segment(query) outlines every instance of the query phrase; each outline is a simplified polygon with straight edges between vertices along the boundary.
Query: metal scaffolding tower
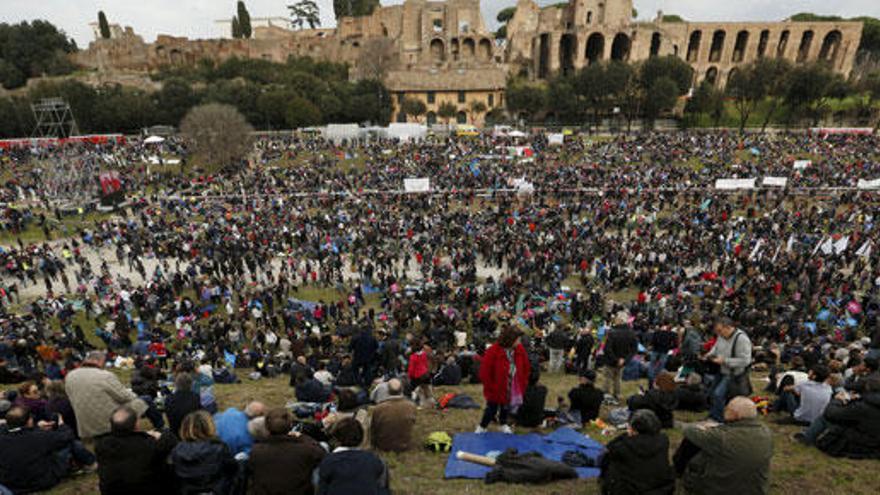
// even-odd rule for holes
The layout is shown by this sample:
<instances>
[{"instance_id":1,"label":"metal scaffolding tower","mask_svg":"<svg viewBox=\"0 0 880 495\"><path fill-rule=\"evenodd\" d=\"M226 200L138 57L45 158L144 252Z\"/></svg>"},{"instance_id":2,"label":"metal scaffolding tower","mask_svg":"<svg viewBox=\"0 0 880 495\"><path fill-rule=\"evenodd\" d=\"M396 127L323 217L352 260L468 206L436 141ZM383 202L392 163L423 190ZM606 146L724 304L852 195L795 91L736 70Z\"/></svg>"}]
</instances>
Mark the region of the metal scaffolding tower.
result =
<instances>
[{"instance_id":1,"label":"metal scaffolding tower","mask_svg":"<svg viewBox=\"0 0 880 495\"><path fill-rule=\"evenodd\" d=\"M31 136L37 138L65 138L79 134L77 125L72 111L68 103L62 98L45 98L31 105L32 110L36 124Z\"/></svg>"}]
</instances>

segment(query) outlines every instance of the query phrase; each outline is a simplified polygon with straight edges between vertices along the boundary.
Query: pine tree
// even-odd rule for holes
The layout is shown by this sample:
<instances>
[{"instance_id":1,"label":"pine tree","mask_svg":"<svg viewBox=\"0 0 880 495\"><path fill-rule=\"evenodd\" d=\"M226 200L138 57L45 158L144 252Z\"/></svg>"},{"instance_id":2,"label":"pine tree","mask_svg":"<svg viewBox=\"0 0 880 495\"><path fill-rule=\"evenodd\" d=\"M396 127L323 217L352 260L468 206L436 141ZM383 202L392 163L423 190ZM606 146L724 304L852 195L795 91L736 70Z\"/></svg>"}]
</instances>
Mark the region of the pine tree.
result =
<instances>
[{"instance_id":1,"label":"pine tree","mask_svg":"<svg viewBox=\"0 0 880 495\"><path fill-rule=\"evenodd\" d=\"M232 36L234 39L238 39L242 38L241 27L237 16L234 16L232 20Z\"/></svg>"},{"instance_id":2,"label":"pine tree","mask_svg":"<svg viewBox=\"0 0 880 495\"><path fill-rule=\"evenodd\" d=\"M109 24L105 14L103 11L99 11L98 15L98 19L100 34L103 39L111 39L111 32Z\"/></svg>"},{"instance_id":3,"label":"pine tree","mask_svg":"<svg viewBox=\"0 0 880 495\"><path fill-rule=\"evenodd\" d=\"M251 20L249 13L243 1L238 1L238 18L241 36L243 38L249 39L252 35L252 31Z\"/></svg>"}]
</instances>

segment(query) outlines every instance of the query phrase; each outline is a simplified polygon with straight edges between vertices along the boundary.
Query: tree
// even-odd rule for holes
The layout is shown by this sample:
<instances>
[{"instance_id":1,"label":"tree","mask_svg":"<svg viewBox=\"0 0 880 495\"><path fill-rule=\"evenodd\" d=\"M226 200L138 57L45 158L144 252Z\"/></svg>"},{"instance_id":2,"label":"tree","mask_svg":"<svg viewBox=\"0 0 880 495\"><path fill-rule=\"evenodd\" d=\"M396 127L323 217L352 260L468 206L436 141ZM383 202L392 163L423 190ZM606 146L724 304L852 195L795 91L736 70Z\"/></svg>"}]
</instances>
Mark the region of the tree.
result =
<instances>
[{"instance_id":1,"label":"tree","mask_svg":"<svg viewBox=\"0 0 880 495\"><path fill-rule=\"evenodd\" d=\"M679 88L676 82L669 77L661 77L653 82L649 87L645 88L645 101L643 105L643 114L648 127L653 127L654 121L658 117L664 112L670 111L675 105L679 96Z\"/></svg>"},{"instance_id":2,"label":"tree","mask_svg":"<svg viewBox=\"0 0 880 495\"><path fill-rule=\"evenodd\" d=\"M791 65L787 60L780 58L764 58L755 62L755 71L761 72L766 83L766 95L768 98L768 107L762 123L762 132L765 132L767 127L777 111L788 89L789 78L788 75L791 69Z\"/></svg>"},{"instance_id":3,"label":"tree","mask_svg":"<svg viewBox=\"0 0 880 495\"><path fill-rule=\"evenodd\" d=\"M685 122L689 124L698 124L701 116L707 114L712 118L715 126L719 125L720 121L724 114L724 101L722 93L709 82L703 81L697 88L689 99L685 107Z\"/></svg>"},{"instance_id":4,"label":"tree","mask_svg":"<svg viewBox=\"0 0 880 495\"><path fill-rule=\"evenodd\" d=\"M427 105L421 100L413 98L405 98L400 106L400 111L409 117L413 117L418 122L422 116L427 113Z\"/></svg>"},{"instance_id":5,"label":"tree","mask_svg":"<svg viewBox=\"0 0 880 495\"><path fill-rule=\"evenodd\" d=\"M805 114L811 122L814 127L828 110L827 103L830 98L839 98L845 96L848 91L845 81L838 75L822 64L809 64L795 67L789 74L789 82L785 98L785 102L795 115Z\"/></svg>"},{"instance_id":6,"label":"tree","mask_svg":"<svg viewBox=\"0 0 880 495\"><path fill-rule=\"evenodd\" d=\"M286 121L288 128L295 129L316 125L321 123L321 111L318 107L308 100L300 96L296 96L289 100L286 111Z\"/></svg>"},{"instance_id":7,"label":"tree","mask_svg":"<svg viewBox=\"0 0 880 495\"><path fill-rule=\"evenodd\" d=\"M516 12L516 7L507 7L498 12L496 19L499 24L499 26L495 34L496 39L507 39L507 24L513 17Z\"/></svg>"},{"instance_id":8,"label":"tree","mask_svg":"<svg viewBox=\"0 0 880 495\"><path fill-rule=\"evenodd\" d=\"M545 95L544 90L540 87L520 82L512 82L508 84L506 94L506 104L509 111L518 118L524 117L530 119L534 119L538 113L543 110L545 103Z\"/></svg>"},{"instance_id":9,"label":"tree","mask_svg":"<svg viewBox=\"0 0 880 495\"><path fill-rule=\"evenodd\" d=\"M673 14L662 15L661 21L665 23L681 23L685 22L684 18L679 15Z\"/></svg>"},{"instance_id":10,"label":"tree","mask_svg":"<svg viewBox=\"0 0 880 495\"><path fill-rule=\"evenodd\" d=\"M642 84L647 88L653 87L657 80L663 78L668 78L674 82L677 86L679 95L683 95L687 93L691 87L693 79L694 72L692 67L678 57L670 55L661 57L652 57L641 63L640 70Z\"/></svg>"},{"instance_id":11,"label":"tree","mask_svg":"<svg viewBox=\"0 0 880 495\"><path fill-rule=\"evenodd\" d=\"M163 82L162 89L154 94L154 99L159 116L158 123L175 126L179 124L189 109L198 103L198 97L193 90L190 84L185 80L181 78L173 78Z\"/></svg>"},{"instance_id":12,"label":"tree","mask_svg":"<svg viewBox=\"0 0 880 495\"><path fill-rule=\"evenodd\" d=\"M486 103L481 100L474 100L469 103L468 109L469 117L472 124L476 124L476 117L481 114L487 111L488 107L487 107Z\"/></svg>"},{"instance_id":13,"label":"tree","mask_svg":"<svg viewBox=\"0 0 880 495\"><path fill-rule=\"evenodd\" d=\"M875 119L873 127L875 132L875 134L880 126L880 118L877 118L878 111L877 106L878 102L880 102L880 71L876 71L871 73L861 81L861 90L866 94L868 111L870 114L870 118Z\"/></svg>"},{"instance_id":14,"label":"tree","mask_svg":"<svg viewBox=\"0 0 880 495\"><path fill-rule=\"evenodd\" d=\"M244 2L245 1L239 1L237 5L237 16L240 28L241 37L247 39L251 38L252 32L251 18L248 10Z\"/></svg>"},{"instance_id":15,"label":"tree","mask_svg":"<svg viewBox=\"0 0 880 495\"><path fill-rule=\"evenodd\" d=\"M296 29L303 29L304 25L308 24L311 30L321 25L319 9L314 0L301 0L295 4L288 6L292 19L292 24L298 27Z\"/></svg>"},{"instance_id":16,"label":"tree","mask_svg":"<svg viewBox=\"0 0 880 495\"><path fill-rule=\"evenodd\" d=\"M333 0L334 13L337 20L342 17L351 16L358 17L371 15L375 9L380 4L379 0Z\"/></svg>"},{"instance_id":17,"label":"tree","mask_svg":"<svg viewBox=\"0 0 880 495\"><path fill-rule=\"evenodd\" d=\"M244 117L232 106L212 103L195 107L188 112L180 126L181 132L184 137L193 147L194 151L205 159L209 165L229 166L241 161L250 150L251 142L250 134L253 130Z\"/></svg>"},{"instance_id":18,"label":"tree","mask_svg":"<svg viewBox=\"0 0 880 495\"><path fill-rule=\"evenodd\" d=\"M5 60L5 65L9 64L17 70L11 70L8 66L0 69L0 82L9 89L23 86L28 78L46 75L53 76L70 74L75 68L68 55L77 50L75 42L49 22L37 20L30 23L24 22L13 25L0 22L0 60Z\"/></svg>"},{"instance_id":19,"label":"tree","mask_svg":"<svg viewBox=\"0 0 880 495\"><path fill-rule=\"evenodd\" d=\"M100 34L103 39L111 39L111 32L109 24L105 14L103 11L98 11L98 21Z\"/></svg>"},{"instance_id":20,"label":"tree","mask_svg":"<svg viewBox=\"0 0 880 495\"><path fill-rule=\"evenodd\" d=\"M242 38L242 33L240 23L237 16L232 17L231 34L234 39L238 39Z\"/></svg>"},{"instance_id":21,"label":"tree","mask_svg":"<svg viewBox=\"0 0 880 495\"><path fill-rule=\"evenodd\" d=\"M748 120L759 103L768 96L769 78L772 74L764 71L759 65L752 63L733 73L729 79L726 89L728 95L732 100L738 115L740 132L743 132Z\"/></svg>"},{"instance_id":22,"label":"tree","mask_svg":"<svg viewBox=\"0 0 880 495\"><path fill-rule=\"evenodd\" d=\"M396 53L392 40L386 37L373 37L364 41L362 47L361 54L357 68L358 79L364 79L383 80L388 72L396 62Z\"/></svg>"},{"instance_id":23,"label":"tree","mask_svg":"<svg viewBox=\"0 0 880 495\"><path fill-rule=\"evenodd\" d=\"M445 121L448 127L451 120L455 117L458 112L457 106L449 101L446 101L439 105L437 115Z\"/></svg>"}]
</instances>

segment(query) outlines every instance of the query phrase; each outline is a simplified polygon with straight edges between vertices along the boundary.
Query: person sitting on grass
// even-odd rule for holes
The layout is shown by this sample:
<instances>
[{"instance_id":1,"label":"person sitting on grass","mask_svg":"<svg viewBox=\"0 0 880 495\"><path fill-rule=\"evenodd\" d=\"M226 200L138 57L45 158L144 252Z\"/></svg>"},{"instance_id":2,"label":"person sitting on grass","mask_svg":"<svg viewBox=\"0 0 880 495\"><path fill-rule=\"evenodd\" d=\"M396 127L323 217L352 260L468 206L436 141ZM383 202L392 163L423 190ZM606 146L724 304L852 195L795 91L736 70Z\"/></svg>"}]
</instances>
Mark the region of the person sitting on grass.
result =
<instances>
[{"instance_id":1,"label":"person sitting on grass","mask_svg":"<svg viewBox=\"0 0 880 495\"><path fill-rule=\"evenodd\" d=\"M788 385L783 388L779 397L772 408L776 412L789 413L786 417L775 422L779 424L797 424L803 426L808 426L818 417L822 415L831 399L833 393L832 386L828 383L829 369L824 365L813 365L808 374L809 380L795 385Z\"/></svg>"},{"instance_id":2,"label":"person sitting on grass","mask_svg":"<svg viewBox=\"0 0 880 495\"><path fill-rule=\"evenodd\" d=\"M606 445L606 453L602 458L600 482L603 495L618 495L641 494L663 495L675 493L675 474L669 462L669 441L667 436L662 433L662 425L653 411L645 409L634 412L627 426L627 433L619 436Z\"/></svg>"},{"instance_id":3,"label":"person sitting on grass","mask_svg":"<svg viewBox=\"0 0 880 495\"><path fill-rule=\"evenodd\" d=\"M654 387L646 392L629 397L627 404L631 412L647 408L656 414L664 428L672 428L674 425L674 411L678 404L676 394L676 387L674 376L670 373L666 371L662 371L656 376Z\"/></svg>"},{"instance_id":4,"label":"person sitting on grass","mask_svg":"<svg viewBox=\"0 0 880 495\"><path fill-rule=\"evenodd\" d=\"M364 438L364 429L355 418L344 418L335 423L329 433L336 447L331 454L324 458L318 469L318 495L390 495L390 490L387 466L376 454L358 449Z\"/></svg>"},{"instance_id":5,"label":"person sitting on grass","mask_svg":"<svg viewBox=\"0 0 880 495\"><path fill-rule=\"evenodd\" d=\"M863 383L863 394L843 391L837 394L825 410L824 414L815 419L807 430L794 436L795 439L809 445L814 445L827 454L837 457L862 458L880 458L880 378L871 378Z\"/></svg>"},{"instance_id":6,"label":"person sitting on grass","mask_svg":"<svg viewBox=\"0 0 880 495\"><path fill-rule=\"evenodd\" d=\"M227 495L231 492L239 467L230 450L217 436L216 427L209 413L203 410L199 410L184 417L180 430L180 442L173 448L170 458L173 471L177 479L179 493L186 495L209 493L213 495Z\"/></svg>"},{"instance_id":7,"label":"person sitting on grass","mask_svg":"<svg viewBox=\"0 0 880 495\"><path fill-rule=\"evenodd\" d=\"M325 451L310 437L291 432L293 421L291 413L284 408L276 408L269 411L264 418L269 435L267 439L256 443L247 462L247 470L251 483L253 495L276 495L292 493L314 493L312 473L326 455Z\"/></svg>"},{"instance_id":8,"label":"person sitting on grass","mask_svg":"<svg viewBox=\"0 0 880 495\"><path fill-rule=\"evenodd\" d=\"M542 425L545 418L545 404L548 391L547 387L539 383L540 373L533 369L529 377L529 383L523 397L523 403L516 412L515 416L516 424L523 427L530 428L536 428Z\"/></svg>"},{"instance_id":9,"label":"person sitting on grass","mask_svg":"<svg viewBox=\"0 0 880 495\"><path fill-rule=\"evenodd\" d=\"M689 443L696 452L685 463L683 481L686 492L690 494L735 495L765 494L769 492L769 479L770 463L773 453L772 433L757 417L757 406L747 397L739 396L732 399L724 409L724 424L709 422L688 425L683 430L684 439L682 444Z\"/></svg>"},{"instance_id":10,"label":"person sitting on grass","mask_svg":"<svg viewBox=\"0 0 880 495\"><path fill-rule=\"evenodd\" d=\"M581 370L579 376L579 386L570 390L568 395L571 405L571 410L579 412L582 425L583 427L599 417L600 410L604 397L604 392L595 387L596 376L596 372L592 370Z\"/></svg>"},{"instance_id":11,"label":"person sitting on grass","mask_svg":"<svg viewBox=\"0 0 880 495\"><path fill-rule=\"evenodd\" d=\"M389 397L371 409L370 438L373 447L382 451L404 452L412 447L412 433L416 420L417 408L413 403L403 397L403 387L401 381L396 378L392 378L387 385Z\"/></svg>"},{"instance_id":12,"label":"person sitting on grass","mask_svg":"<svg viewBox=\"0 0 880 495\"><path fill-rule=\"evenodd\" d=\"M102 495L147 495L164 492L174 486L168 482L170 473L167 458L177 442L177 437L169 431L161 433L155 431L145 432L139 430L137 413L128 406L120 406L110 418L111 432L96 438L96 454L99 464L98 470L99 484Z\"/></svg>"},{"instance_id":13,"label":"person sitting on grass","mask_svg":"<svg viewBox=\"0 0 880 495\"><path fill-rule=\"evenodd\" d=\"M82 443L76 441L73 431L67 427L59 417L57 424L52 422L40 421L35 424L34 419L27 407L13 406L6 414L7 430L0 435L0 484L15 493L28 493L48 490L57 485L70 474L72 464L93 471L96 467L94 455L83 447Z\"/></svg>"}]
</instances>

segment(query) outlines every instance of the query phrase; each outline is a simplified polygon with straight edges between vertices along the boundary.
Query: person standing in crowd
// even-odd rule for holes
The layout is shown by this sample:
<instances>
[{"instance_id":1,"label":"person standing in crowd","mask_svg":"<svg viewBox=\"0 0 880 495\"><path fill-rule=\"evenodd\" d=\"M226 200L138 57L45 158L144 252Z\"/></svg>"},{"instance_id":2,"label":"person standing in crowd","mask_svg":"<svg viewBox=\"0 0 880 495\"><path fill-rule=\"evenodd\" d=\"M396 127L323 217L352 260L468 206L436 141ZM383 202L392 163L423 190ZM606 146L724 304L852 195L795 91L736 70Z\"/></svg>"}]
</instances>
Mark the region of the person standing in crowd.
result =
<instances>
[{"instance_id":1,"label":"person standing in crowd","mask_svg":"<svg viewBox=\"0 0 880 495\"><path fill-rule=\"evenodd\" d=\"M90 351L80 367L70 372L65 379L65 387L76 416L80 439L89 439L110 432L110 416L120 406L124 405L129 407L141 416L146 412L148 406L131 391L123 386L116 375L104 369L106 354L100 351Z\"/></svg>"},{"instance_id":2,"label":"person standing in crowd","mask_svg":"<svg viewBox=\"0 0 880 495\"><path fill-rule=\"evenodd\" d=\"M373 336L372 327L366 325L356 336L352 338L350 345L353 357L353 363L359 384L363 387L368 388L371 384L373 379L375 363L379 346L377 339Z\"/></svg>"},{"instance_id":3,"label":"person standing in crowd","mask_svg":"<svg viewBox=\"0 0 880 495\"><path fill-rule=\"evenodd\" d=\"M656 377L664 370L671 351L678 347L678 335L667 325L663 325L651 335L650 349L650 359L648 369L648 381L649 389L653 388Z\"/></svg>"},{"instance_id":4,"label":"person standing in crowd","mask_svg":"<svg viewBox=\"0 0 880 495\"><path fill-rule=\"evenodd\" d=\"M418 403L419 407L430 406L434 405L433 388L431 382L432 375L431 371L432 361L432 348L426 343L421 345L417 340L413 344L413 348L418 350L410 355L407 373L411 384L415 389L415 396Z\"/></svg>"},{"instance_id":5,"label":"person standing in crowd","mask_svg":"<svg viewBox=\"0 0 880 495\"><path fill-rule=\"evenodd\" d=\"M412 434L416 419L416 406L403 397L403 387L399 379L393 378L387 382L388 397L379 404L371 409L370 432L370 440L373 447L380 451L403 452L412 448Z\"/></svg>"},{"instance_id":6,"label":"person standing in crowd","mask_svg":"<svg viewBox=\"0 0 880 495\"><path fill-rule=\"evenodd\" d=\"M326 455L325 451L310 437L291 432L293 421L291 413L284 408L275 408L268 411L265 416L266 427L269 434L269 438L254 445L247 462L246 467L253 495L310 494L315 492L311 475Z\"/></svg>"},{"instance_id":7,"label":"person standing in crowd","mask_svg":"<svg viewBox=\"0 0 880 495\"><path fill-rule=\"evenodd\" d=\"M611 393L615 401L619 401L621 390L621 380L624 367L638 351L638 341L628 321L628 315L622 313L617 315L615 324L608 333L604 347L602 357L604 363L605 393Z\"/></svg>"},{"instance_id":8,"label":"person standing in crowd","mask_svg":"<svg viewBox=\"0 0 880 495\"><path fill-rule=\"evenodd\" d=\"M627 433L619 436L607 444L605 454L602 458L600 481L602 495L672 495L675 490L675 474L669 460L669 439L663 432L660 421L651 410L637 410L631 417L627 425Z\"/></svg>"},{"instance_id":9,"label":"person standing in crowd","mask_svg":"<svg viewBox=\"0 0 880 495\"><path fill-rule=\"evenodd\" d=\"M139 430L137 412L126 406L121 406L110 416L111 431L96 438L95 452L98 462L99 487L102 495L151 495L157 493L164 493L174 488L171 478L171 471L167 462L168 456L177 443L177 437L169 431L161 432L152 431L144 432Z\"/></svg>"},{"instance_id":10,"label":"person standing in crowd","mask_svg":"<svg viewBox=\"0 0 880 495\"><path fill-rule=\"evenodd\" d=\"M749 398L740 396L732 399L724 410L724 424L700 423L687 426L683 429L684 438L699 450L686 464L683 479L683 484L687 493L695 495L765 495L769 490L770 461L773 454L773 444L771 431L757 419L757 407Z\"/></svg>"},{"instance_id":11,"label":"person standing in crowd","mask_svg":"<svg viewBox=\"0 0 880 495\"><path fill-rule=\"evenodd\" d=\"M553 373L557 373L563 370L565 363L565 354L572 344L566 327L560 325L555 327L545 339L545 343L549 350L549 372Z\"/></svg>"},{"instance_id":12,"label":"person standing in crowd","mask_svg":"<svg viewBox=\"0 0 880 495\"><path fill-rule=\"evenodd\" d=\"M497 341L487 349L481 363L479 374L483 388L483 394L486 401L486 405L483 416L476 430L477 434L486 432L490 423L497 420L503 433L513 433L507 421L512 409L522 404L531 369L527 353L520 341L521 332L512 326L506 325L502 329Z\"/></svg>"},{"instance_id":13,"label":"person standing in crowd","mask_svg":"<svg viewBox=\"0 0 880 495\"><path fill-rule=\"evenodd\" d=\"M575 368L578 373L591 368L591 361L593 349L595 345L595 340L592 329L588 326L584 326L580 331L574 345L575 351Z\"/></svg>"},{"instance_id":14,"label":"person standing in crowd","mask_svg":"<svg viewBox=\"0 0 880 495\"><path fill-rule=\"evenodd\" d=\"M731 318L723 317L715 325L715 333L717 337L715 344L705 357L706 360L719 366L719 374L710 388L710 418L718 422L724 421L724 408L727 403L729 396L742 394L747 396L751 391L748 370L752 362L752 344L748 336L742 331L736 328Z\"/></svg>"}]
</instances>

